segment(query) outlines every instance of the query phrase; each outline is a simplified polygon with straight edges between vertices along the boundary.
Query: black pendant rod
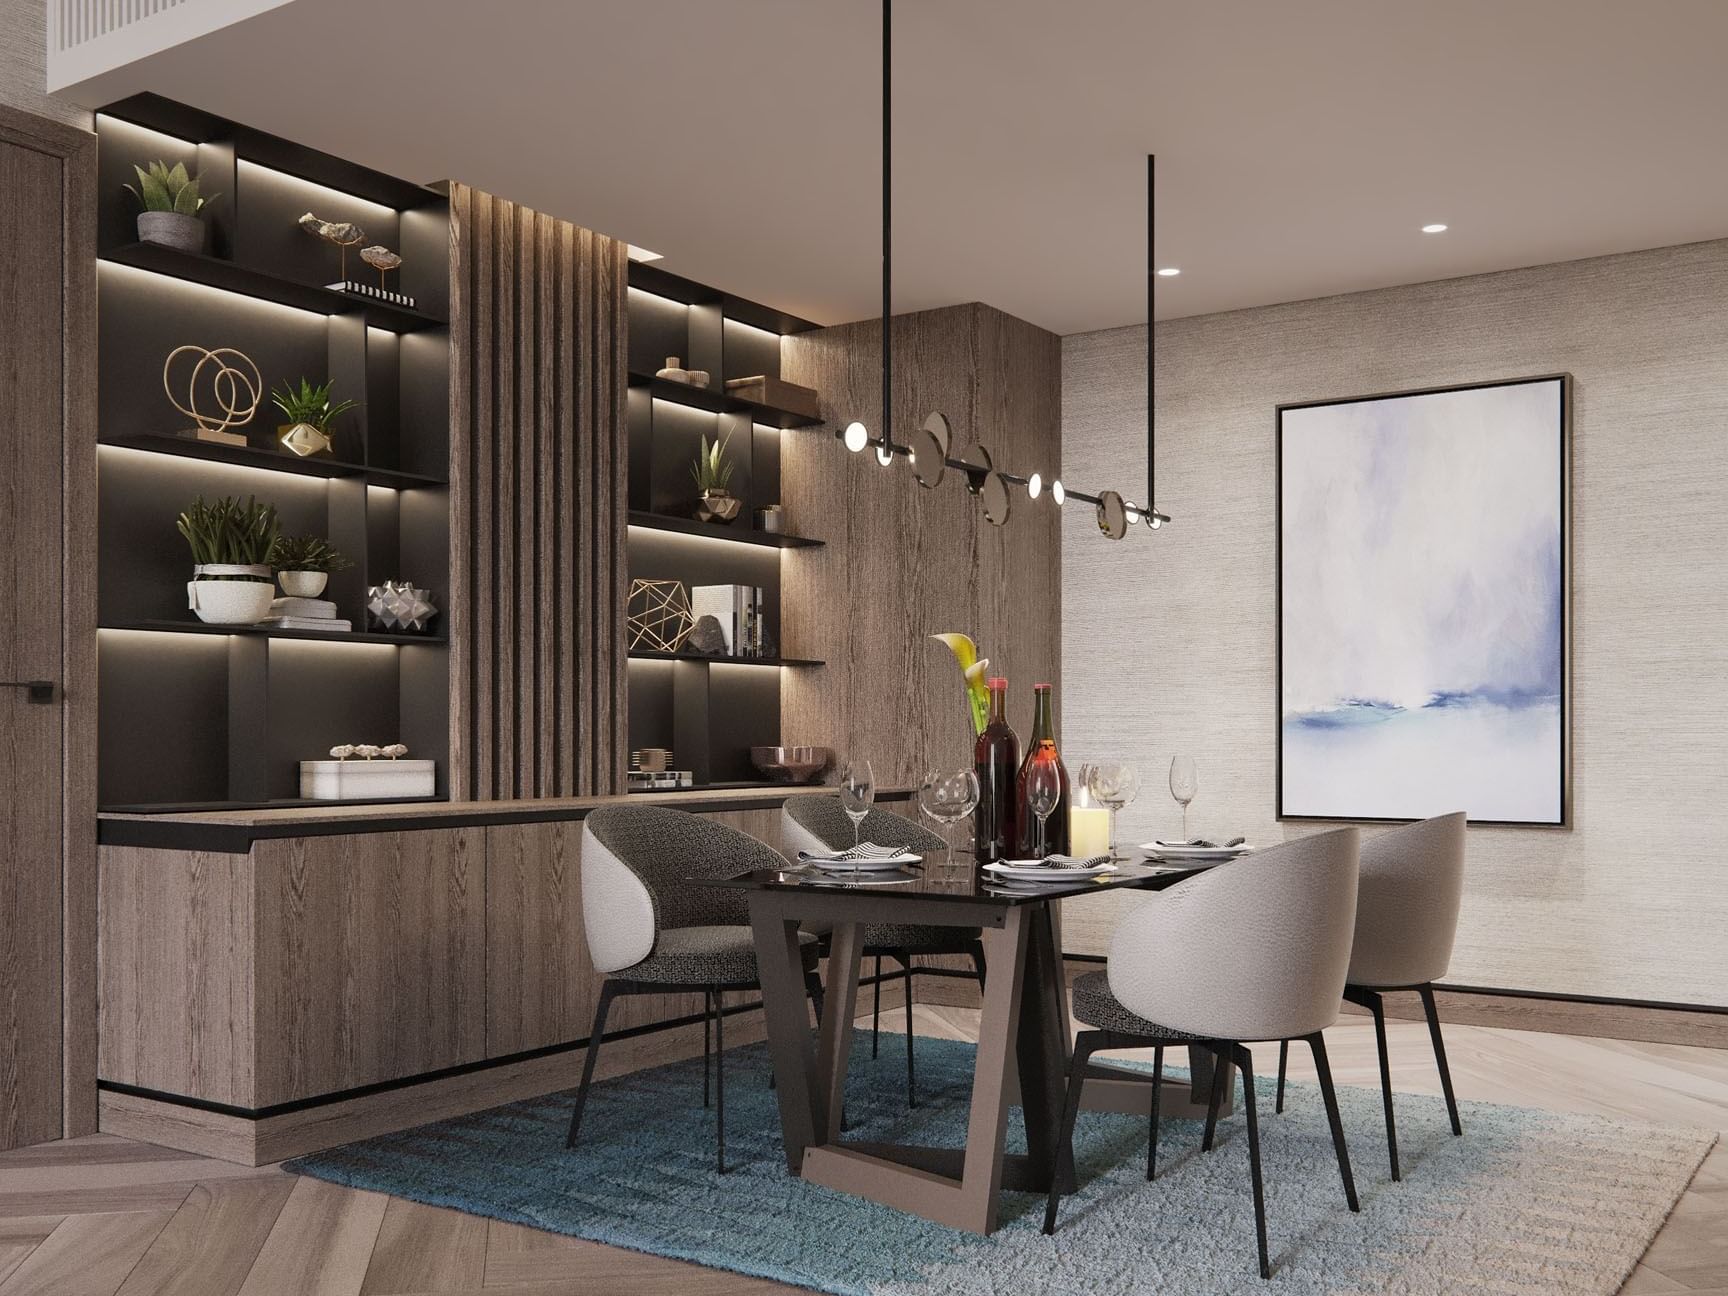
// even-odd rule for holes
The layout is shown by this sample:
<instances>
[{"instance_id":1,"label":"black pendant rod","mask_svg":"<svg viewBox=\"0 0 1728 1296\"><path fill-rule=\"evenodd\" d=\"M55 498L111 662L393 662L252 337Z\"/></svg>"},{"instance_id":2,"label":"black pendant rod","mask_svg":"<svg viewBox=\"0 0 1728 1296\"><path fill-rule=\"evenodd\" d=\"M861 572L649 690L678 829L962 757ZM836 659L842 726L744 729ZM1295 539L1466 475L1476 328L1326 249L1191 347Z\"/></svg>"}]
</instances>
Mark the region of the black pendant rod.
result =
<instances>
[{"instance_id":1,"label":"black pendant rod","mask_svg":"<svg viewBox=\"0 0 1728 1296\"><path fill-rule=\"evenodd\" d=\"M1147 234L1147 299L1148 319L1147 330L1147 507L1155 517L1157 505L1155 490L1155 294L1156 265L1154 247L1155 217L1155 155L1148 153L1147 158L1147 183L1148 205Z\"/></svg>"},{"instance_id":2,"label":"black pendant rod","mask_svg":"<svg viewBox=\"0 0 1728 1296\"><path fill-rule=\"evenodd\" d=\"M882 143L882 319L881 336L882 358L882 415L880 451L891 457L893 452L892 370L891 325L892 254L891 232L892 228L892 120L891 77L892 55L891 24L891 0L882 0L881 17L882 39L882 76L881 121Z\"/></svg>"}]
</instances>

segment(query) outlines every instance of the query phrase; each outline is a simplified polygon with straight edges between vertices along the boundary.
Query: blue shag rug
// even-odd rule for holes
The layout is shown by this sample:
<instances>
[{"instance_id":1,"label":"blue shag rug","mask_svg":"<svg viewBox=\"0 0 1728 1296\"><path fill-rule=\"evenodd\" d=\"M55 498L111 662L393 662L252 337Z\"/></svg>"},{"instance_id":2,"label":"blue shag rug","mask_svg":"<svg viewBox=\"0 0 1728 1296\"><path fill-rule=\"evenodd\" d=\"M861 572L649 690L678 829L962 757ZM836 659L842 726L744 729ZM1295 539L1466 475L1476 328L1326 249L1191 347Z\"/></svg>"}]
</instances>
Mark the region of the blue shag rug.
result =
<instances>
[{"instance_id":1,"label":"blue shag rug","mask_svg":"<svg viewBox=\"0 0 1728 1296\"><path fill-rule=\"evenodd\" d=\"M1168 1120L1161 1131L1159 1180L1144 1180L1145 1118L1082 1112L1075 1135L1081 1192L1064 1200L1055 1237L1040 1234L1043 1198L1006 1193L999 1232L986 1239L791 1178L785 1169L765 1047L759 1043L727 1052L728 1175L714 1173L713 1110L703 1110L700 1057L596 1083L577 1150L563 1148L572 1094L554 1094L357 1143L288 1163L291 1172L555 1232L847 1296L1079 1296L1094 1293L1259 1293L1245 1131L1240 1113L1222 1122L1217 1150L1200 1155L1200 1122ZM1402 1184L1389 1182L1379 1091L1344 1087L1338 1091L1363 1211L1346 1210L1318 1089L1292 1083L1284 1116L1271 1115L1272 1083L1259 1082L1273 1290L1307 1293L1616 1293L1717 1139L1713 1131L1465 1102L1463 1138L1452 1137L1440 1098L1398 1096ZM880 1059L870 1059L867 1033L859 1032L848 1087L849 1138L957 1146L962 1145L975 1049L967 1043L919 1038L919 1109L904 1107L904 1036L883 1034ZM1010 1150L1025 1148L1018 1111L1009 1119ZM1255 1054L1271 1072L1275 1048Z\"/></svg>"}]
</instances>

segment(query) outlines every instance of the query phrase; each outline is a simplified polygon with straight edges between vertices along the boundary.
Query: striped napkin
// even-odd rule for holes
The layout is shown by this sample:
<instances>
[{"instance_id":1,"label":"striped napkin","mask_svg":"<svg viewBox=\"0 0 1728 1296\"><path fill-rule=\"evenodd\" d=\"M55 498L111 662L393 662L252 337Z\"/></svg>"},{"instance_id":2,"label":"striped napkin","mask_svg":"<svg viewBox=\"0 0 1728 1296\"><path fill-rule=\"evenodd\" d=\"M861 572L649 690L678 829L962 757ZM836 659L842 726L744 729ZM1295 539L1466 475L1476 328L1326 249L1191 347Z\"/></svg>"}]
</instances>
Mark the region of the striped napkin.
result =
<instances>
[{"instance_id":1,"label":"striped napkin","mask_svg":"<svg viewBox=\"0 0 1728 1296\"><path fill-rule=\"evenodd\" d=\"M867 842L839 852L814 853L802 850L798 853L800 861L809 862L862 862L897 858L908 853L905 848L881 845Z\"/></svg>"},{"instance_id":2,"label":"striped napkin","mask_svg":"<svg viewBox=\"0 0 1728 1296\"><path fill-rule=\"evenodd\" d=\"M1108 852L1085 857L1078 857L1056 854L1046 856L1040 862L1040 867L1055 870L1083 870L1096 868L1111 862L1112 857Z\"/></svg>"}]
</instances>

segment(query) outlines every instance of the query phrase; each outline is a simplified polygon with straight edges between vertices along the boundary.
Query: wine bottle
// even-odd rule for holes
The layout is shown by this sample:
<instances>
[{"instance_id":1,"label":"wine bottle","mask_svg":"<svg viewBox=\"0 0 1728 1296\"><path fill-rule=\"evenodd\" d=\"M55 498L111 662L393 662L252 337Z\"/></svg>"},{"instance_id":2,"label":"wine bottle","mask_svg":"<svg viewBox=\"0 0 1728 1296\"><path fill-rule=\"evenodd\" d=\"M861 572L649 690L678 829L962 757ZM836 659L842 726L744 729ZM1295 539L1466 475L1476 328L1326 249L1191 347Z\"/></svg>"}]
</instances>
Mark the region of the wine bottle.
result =
<instances>
[{"instance_id":1,"label":"wine bottle","mask_svg":"<svg viewBox=\"0 0 1728 1296\"><path fill-rule=\"evenodd\" d=\"M988 723L975 743L975 766L980 792L975 818L975 853L979 862L994 862L1012 858L1017 823L1016 798L1020 748L1018 738L1006 719L1007 679L996 677L988 680L990 707Z\"/></svg>"},{"instance_id":2,"label":"wine bottle","mask_svg":"<svg viewBox=\"0 0 1728 1296\"><path fill-rule=\"evenodd\" d=\"M1017 778L1016 803L1018 808L1016 853L1019 857L1030 858L1042 851L1046 854L1067 852L1069 847L1069 816L1070 794L1068 775L1061 761L1055 738L1050 684L1037 684L1035 688L1035 712L1032 736ZM1038 818L1030 806L1027 792L1028 780L1032 770L1039 762L1055 765L1061 790L1058 800L1045 821L1041 841Z\"/></svg>"}]
</instances>

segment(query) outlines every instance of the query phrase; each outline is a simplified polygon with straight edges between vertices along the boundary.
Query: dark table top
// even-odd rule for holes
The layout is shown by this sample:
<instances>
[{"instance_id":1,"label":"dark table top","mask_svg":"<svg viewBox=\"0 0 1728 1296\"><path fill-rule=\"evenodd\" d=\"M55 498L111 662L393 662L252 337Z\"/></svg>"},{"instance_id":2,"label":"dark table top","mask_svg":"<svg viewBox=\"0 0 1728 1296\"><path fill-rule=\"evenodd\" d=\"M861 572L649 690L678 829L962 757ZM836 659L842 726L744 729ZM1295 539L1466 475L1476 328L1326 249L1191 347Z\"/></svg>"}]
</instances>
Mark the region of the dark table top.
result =
<instances>
[{"instance_id":1,"label":"dark table top","mask_svg":"<svg viewBox=\"0 0 1728 1296\"><path fill-rule=\"evenodd\" d=\"M861 872L857 875L824 873L807 866L752 871L728 878L692 880L701 884L743 890L865 895L875 899L892 900L897 897L1012 906L1074 898L1121 889L1163 889L1202 870L1117 861L1116 872L1095 878L1020 885L995 883L980 873L973 858L957 853L954 866L946 866L940 853L931 852L923 866L888 872Z\"/></svg>"}]
</instances>

